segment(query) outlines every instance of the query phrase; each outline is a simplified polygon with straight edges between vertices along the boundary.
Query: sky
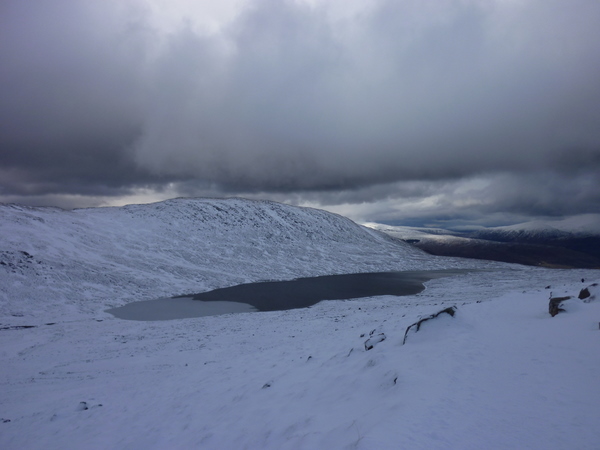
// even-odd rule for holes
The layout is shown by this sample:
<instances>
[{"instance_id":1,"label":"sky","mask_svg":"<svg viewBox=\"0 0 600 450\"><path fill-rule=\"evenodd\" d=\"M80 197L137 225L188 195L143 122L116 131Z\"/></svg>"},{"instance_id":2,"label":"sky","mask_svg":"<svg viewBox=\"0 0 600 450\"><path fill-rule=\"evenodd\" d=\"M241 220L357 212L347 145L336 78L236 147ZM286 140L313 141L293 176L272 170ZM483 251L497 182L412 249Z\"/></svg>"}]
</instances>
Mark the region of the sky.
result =
<instances>
[{"instance_id":1,"label":"sky","mask_svg":"<svg viewBox=\"0 0 600 450\"><path fill-rule=\"evenodd\" d=\"M503 225L543 218L560 218L600 212L600 2L596 0L188 0L4 0L0 5L0 202L65 208L143 203L181 196L240 197L267 199L330 210L359 221L404 225L458 227Z\"/></svg>"}]
</instances>

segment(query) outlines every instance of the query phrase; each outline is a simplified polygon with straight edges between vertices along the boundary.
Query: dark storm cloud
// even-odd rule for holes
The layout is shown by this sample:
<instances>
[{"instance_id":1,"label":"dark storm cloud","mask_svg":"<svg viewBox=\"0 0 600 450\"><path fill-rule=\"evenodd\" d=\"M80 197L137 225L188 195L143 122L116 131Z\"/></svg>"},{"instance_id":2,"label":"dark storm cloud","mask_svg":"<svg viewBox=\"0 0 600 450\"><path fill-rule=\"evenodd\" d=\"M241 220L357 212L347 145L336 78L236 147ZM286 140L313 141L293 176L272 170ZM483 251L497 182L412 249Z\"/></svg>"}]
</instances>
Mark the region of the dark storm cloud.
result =
<instances>
[{"instance_id":1,"label":"dark storm cloud","mask_svg":"<svg viewBox=\"0 0 600 450\"><path fill-rule=\"evenodd\" d=\"M183 193L206 192L237 193L325 205L403 202L439 213L470 210L490 214L497 208L515 213L556 214L596 207L600 182L593 176L600 168L600 3L590 0L550 1L378 1L353 13L339 14L324 1L313 4L275 0L248 2L234 21L213 33L203 32L190 21L167 33L152 25L152 10L142 1L40 1L4 1L0 16L0 196L53 194L118 195L142 186L158 188L173 181ZM465 202L464 189L471 179L485 176L496 181L493 188L481 190L481 199ZM501 183L497 173L512 174L512 182Z\"/></svg>"},{"instance_id":2,"label":"dark storm cloud","mask_svg":"<svg viewBox=\"0 0 600 450\"><path fill-rule=\"evenodd\" d=\"M349 203L344 207L334 206L345 202L339 202L340 194L336 198L322 197L317 200L341 213L351 213L356 220L387 223L397 225L447 227L466 224L486 226L496 226L528 221L537 217L554 218L592 213L600 214L600 191L598 187L598 172L596 168L579 172L577 176L545 170L516 173L499 173L453 180L402 182L385 186L386 195L362 202ZM361 198L361 194L347 198Z\"/></svg>"},{"instance_id":3,"label":"dark storm cloud","mask_svg":"<svg viewBox=\"0 0 600 450\"><path fill-rule=\"evenodd\" d=\"M597 42L600 35L594 17L598 17L598 5L582 2L564 9L551 2L501 7L497 3L442 2L431 11L422 11L416 2L384 3L370 15L337 28L325 19L321 10L284 2L264 2L244 14L213 42L185 30L172 38L155 84L160 94L144 123L144 134L135 146L138 164L160 173L184 173L246 189L290 190L305 189L334 189L406 179L461 177L478 171L526 169L548 166L560 171L559 155L574 150L597 155L600 135L598 126L600 58ZM164 98L174 87L186 93Z\"/></svg>"},{"instance_id":4,"label":"dark storm cloud","mask_svg":"<svg viewBox=\"0 0 600 450\"><path fill-rule=\"evenodd\" d=\"M143 38L130 24L120 20L116 12L91 2L54 1L50 2L27 1L3 2L0 29L0 85L2 100L0 104L0 162L2 170L1 193L18 194L69 193L79 194L120 193L123 187L138 181L138 172L127 149L139 134L142 93L140 86L143 58L139 53Z\"/></svg>"},{"instance_id":5,"label":"dark storm cloud","mask_svg":"<svg viewBox=\"0 0 600 450\"><path fill-rule=\"evenodd\" d=\"M507 175L496 177L493 182L481 192L481 197L486 199L486 204L481 212L505 211L523 215L555 217L574 215L585 213L600 213L600 191L598 187L598 171L596 167L589 170L581 171L576 178L563 174L550 172L530 173L525 176Z\"/></svg>"}]
</instances>

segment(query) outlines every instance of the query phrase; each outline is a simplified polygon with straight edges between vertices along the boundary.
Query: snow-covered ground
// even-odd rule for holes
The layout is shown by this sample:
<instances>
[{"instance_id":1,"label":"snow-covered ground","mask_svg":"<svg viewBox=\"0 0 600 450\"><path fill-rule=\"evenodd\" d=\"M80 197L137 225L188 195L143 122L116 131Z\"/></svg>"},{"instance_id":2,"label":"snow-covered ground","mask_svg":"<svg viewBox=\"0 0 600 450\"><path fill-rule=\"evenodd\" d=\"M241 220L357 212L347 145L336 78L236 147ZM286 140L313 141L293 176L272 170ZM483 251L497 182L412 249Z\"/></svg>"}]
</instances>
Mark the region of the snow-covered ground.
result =
<instances>
[{"instance_id":1,"label":"snow-covered ground","mask_svg":"<svg viewBox=\"0 0 600 450\"><path fill-rule=\"evenodd\" d=\"M394 448L461 449L499 448L597 449L600 441L600 293L595 286L590 289L596 298L587 303L575 298L564 303L567 311L551 318L548 312L548 296L574 295L600 278L600 270L553 270L433 257L328 213L263 202L179 200L155 205L73 211L4 207L0 212L2 307L0 331L0 449L136 448L271 449ZM436 269L454 267L487 269L430 281L419 295L322 302L310 308L276 312L235 314L154 322L125 321L112 316L103 309L131 301L225 286L236 282L361 271ZM445 314L427 322L402 345L406 328L420 318L453 305L458 308L454 317ZM383 333L386 338L367 351L364 342Z\"/></svg>"}]
</instances>

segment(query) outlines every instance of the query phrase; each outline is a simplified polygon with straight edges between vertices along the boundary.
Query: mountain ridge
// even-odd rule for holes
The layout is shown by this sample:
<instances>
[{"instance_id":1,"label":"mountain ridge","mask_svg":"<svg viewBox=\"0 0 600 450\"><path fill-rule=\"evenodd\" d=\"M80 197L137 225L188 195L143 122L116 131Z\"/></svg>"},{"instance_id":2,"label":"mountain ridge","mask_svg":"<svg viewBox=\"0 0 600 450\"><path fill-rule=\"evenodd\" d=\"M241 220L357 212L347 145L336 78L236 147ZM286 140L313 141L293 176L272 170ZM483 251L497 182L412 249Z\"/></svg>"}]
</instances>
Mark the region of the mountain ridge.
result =
<instances>
[{"instance_id":1,"label":"mountain ridge","mask_svg":"<svg viewBox=\"0 0 600 450\"><path fill-rule=\"evenodd\" d=\"M588 221L582 228L580 221L531 222L509 226L488 228L462 232L450 230L395 226L371 223L365 225L386 233L391 236L411 244L433 255L442 256L450 256L537 266L564 268L600 268L600 228L596 228L596 222L600 226L600 215L587 215ZM559 226L554 227L552 223Z\"/></svg>"}]
</instances>

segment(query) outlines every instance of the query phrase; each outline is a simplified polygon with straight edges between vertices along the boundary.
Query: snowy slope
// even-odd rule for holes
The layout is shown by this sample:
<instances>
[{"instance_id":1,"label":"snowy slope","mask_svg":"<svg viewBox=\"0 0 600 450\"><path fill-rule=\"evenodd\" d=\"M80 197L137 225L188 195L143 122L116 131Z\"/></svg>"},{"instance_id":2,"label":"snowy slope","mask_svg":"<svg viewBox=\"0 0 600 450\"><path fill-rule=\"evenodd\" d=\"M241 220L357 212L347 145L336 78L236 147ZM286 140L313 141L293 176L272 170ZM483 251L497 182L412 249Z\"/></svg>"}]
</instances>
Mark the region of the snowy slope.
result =
<instances>
[{"instance_id":1,"label":"snowy slope","mask_svg":"<svg viewBox=\"0 0 600 450\"><path fill-rule=\"evenodd\" d=\"M465 266L458 260L437 260L406 244L394 241L385 235L358 225L346 218L320 210L294 207L272 202L237 199L177 199L148 205L135 205L118 208L97 208L68 211L50 208L33 208L0 204L0 284L4 287L0 299L0 317L18 314L28 315L41 312L55 316L67 308L76 311L88 311L122 305L127 302L202 291L252 281L341 273L417 269ZM36 310L32 311L25 300L35 302Z\"/></svg>"},{"instance_id":2,"label":"snowy slope","mask_svg":"<svg viewBox=\"0 0 600 450\"><path fill-rule=\"evenodd\" d=\"M423 294L404 298L386 297L348 301L323 302L309 309L264 313L250 313L157 322L131 322L100 315L27 329L0 330L0 449L189 449L399 449L596 449L600 438L600 383L599 302L572 301L567 311L553 318L546 312L549 292L542 284L551 282L554 295L576 295L583 284L576 278L591 272L530 269L523 271L502 271L435 280ZM402 345L404 330L418 319L452 305L459 307L454 318L445 315L426 323ZM387 337L367 352L364 344L370 333Z\"/></svg>"},{"instance_id":3,"label":"snowy slope","mask_svg":"<svg viewBox=\"0 0 600 450\"><path fill-rule=\"evenodd\" d=\"M150 205L68 211L12 206L0 206L0 306L0 449L7 449L283 449L481 449L596 449L600 440L600 359L598 287L590 284L600 279L598 270L553 270L434 257L334 214L266 202L197 199L171 201ZM263 279L282 279L327 273L463 267L486 269L427 282L427 289L418 295L402 297L387 296L346 301L325 301L306 309L258 313L245 313L154 322L122 321L103 309L133 301ZM577 295L581 288L589 286L591 302L568 300L564 312L553 318L547 313L549 296ZM427 323L402 346L405 329L417 320L452 305L458 307L455 317L445 315ZM364 347L370 334L380 340L371 351Z\"/></svg>"}]
</instances>

